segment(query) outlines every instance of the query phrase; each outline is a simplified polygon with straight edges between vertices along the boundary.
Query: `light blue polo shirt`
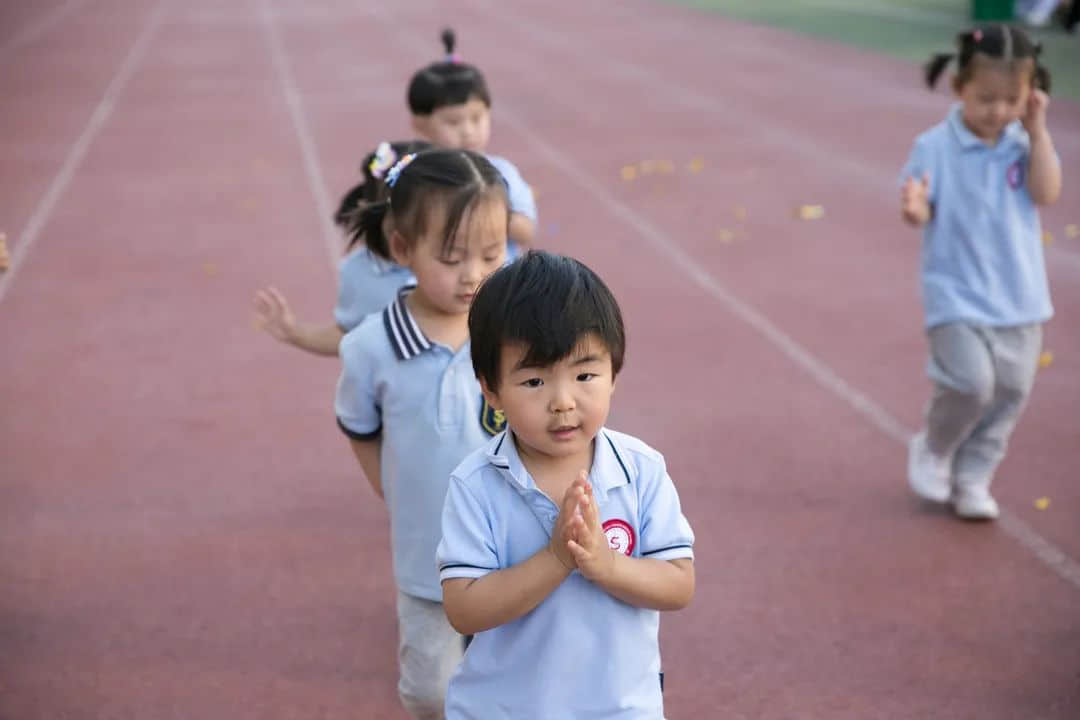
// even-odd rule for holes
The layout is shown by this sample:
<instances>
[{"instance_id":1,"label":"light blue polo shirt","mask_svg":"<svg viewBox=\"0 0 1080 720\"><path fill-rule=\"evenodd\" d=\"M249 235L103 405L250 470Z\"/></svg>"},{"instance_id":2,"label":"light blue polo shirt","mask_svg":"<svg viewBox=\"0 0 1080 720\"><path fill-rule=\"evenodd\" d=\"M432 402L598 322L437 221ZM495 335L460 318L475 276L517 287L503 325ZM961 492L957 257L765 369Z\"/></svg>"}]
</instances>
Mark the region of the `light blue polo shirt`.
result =
<instances>
[{"instance_id":1,"label":"light blue polo shirt","mask_svg":"<svg viewBox=\"0 0 1080 720\"><path fill-rule=\"evenodd\" d=\"M523 215L536 223L538 218L538 214L533 192L530 186L526 183L515 165L501 156L487 155L487 158L503 177L507 184L508 196L508 204L511 212ZM507 248L507 258L510 262L520 254L520 248L516 242L509 240Z\"/></svg>"},{"instance_id":2,"label":"light blue polo shirt","mask_svg":"<svg viewBox=\"0 0 1080 720\"><path fill-rule=\"evenodd\" d=\"M482 447L502 426L482 401L481 389L474 375L468 342L458 352L426 338L404 301L412 286L402 289L397 299L382 312L370 315L344 337L339 348L343 367L337 386L335 410L340 428L355 439L370 439L381 434L381 479L390 520L394 574L399 589L406 594L434 601L443 599L434 557L441 533L441 515L450 473L471 451Z\"/></svg>"},{"instance_id":3,"label":"light blue polo shirt","mask_svg":"<svg viewBox=\"0 0 1080 720\"><path fill-rule=\"evenodd\" d=\"M387 260L380 258L365 247L361 247L346 255L338 264L338 294L334 312L335 323L346 333L358 325L363 318L372 313L382 310L396 298L398 291L405 285L416 282L411 271Z\"/></svg>"},{"instance_id":4,"label":"light blue polo shirt","mask_svg":"<svg viewBox=\"0 0 1080 720\"><path fill-rule=\"evenodd\" d=\"M900 180L929 174L933 218L924 228L921 258L921 279L926 328L959 321L979 326L1000 327L1046 322L1053 314L1044 260L1039 213L1028 191L1027 178L1031 141L1019 120L1008 125L993 148L977 138L962 121L962 105L955 104L944 121L917 137Z\"/></svg>"},{"instance_id":5,"label":"light blue polo shirt","mask_svg":"<svg viewBox=\"0 0 1080 720\"><path fill-rule=\"evenodd\" d=\"M658 637L659 611L637 608L615 598L575 571L533 611L514 621L476 635L448 686L446 720L548 720L552 718L657 720L663 716ZM504 431L461 463L452 475L442 519L443 536L437 556L441 579L478 577L519 564L546 547L558 515L558 504L539 490L520 460L511 435ZM609 543L633 556L668 560L693 557L693 533L681 510L679 498L661 455L638 439L603 428L596 438L590 479Z\"/></svg>"}]
</instances>

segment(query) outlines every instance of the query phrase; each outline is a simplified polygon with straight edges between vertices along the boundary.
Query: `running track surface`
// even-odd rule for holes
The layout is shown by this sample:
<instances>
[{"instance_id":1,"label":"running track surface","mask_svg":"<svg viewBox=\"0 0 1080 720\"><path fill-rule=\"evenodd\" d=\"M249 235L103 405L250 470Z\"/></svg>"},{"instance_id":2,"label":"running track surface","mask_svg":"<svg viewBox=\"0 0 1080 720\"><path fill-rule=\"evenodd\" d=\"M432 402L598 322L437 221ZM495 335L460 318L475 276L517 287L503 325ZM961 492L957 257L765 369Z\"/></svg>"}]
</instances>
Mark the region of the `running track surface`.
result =
<instances>
[{"instance_id":1,"label":"running track surface","mask_svg":"<svg viewBox=\"0 0 1080 720\"><path fill-rule=\"evenodd\" d=\"M0 8L0 228L9 238L15 265L0 277L0 718L397 718L394 613L385 514L366 487L330 412L337 364L283 348L251 328L253 289L276 282L304 318L329 318L340 239L326 221L329 207L354 178L360 153L380 139L410 135L402 97L410 71L438 56L440 27L454 24L463 56L485 68L495 97L493 151L512 158L539 193L543 246L577 255L610 281L628 318L631 347L614 408L616 425L664 451L698 537L698 592L691 609L664 617L662 636L670 718L1074 718L1080 714L1080 439L1076 410L1080 394L1080 242L1062 232L1080 202L1080 183L1068 173L1065 197L1043 217L1055 240L1047 252L1057 312L1045 338L1055 362L1043 371L995 487L1008 513L997 525L965 525L911 500L904 483L905 435L917 427L927 391L915 274L918 238L897 222L895 176L916 133L942 117L949 98L921 90L916 69L895 60L685 9L633 0L617 4L482 0L373 2L46 0ZM1080 168L1080 106L1057 101L1049 115L1066 170ZM796 221L792 209L820 203L824 219ZM631 182L619 173L632 164L642 172Z\"/></svg>"}]
</instances>

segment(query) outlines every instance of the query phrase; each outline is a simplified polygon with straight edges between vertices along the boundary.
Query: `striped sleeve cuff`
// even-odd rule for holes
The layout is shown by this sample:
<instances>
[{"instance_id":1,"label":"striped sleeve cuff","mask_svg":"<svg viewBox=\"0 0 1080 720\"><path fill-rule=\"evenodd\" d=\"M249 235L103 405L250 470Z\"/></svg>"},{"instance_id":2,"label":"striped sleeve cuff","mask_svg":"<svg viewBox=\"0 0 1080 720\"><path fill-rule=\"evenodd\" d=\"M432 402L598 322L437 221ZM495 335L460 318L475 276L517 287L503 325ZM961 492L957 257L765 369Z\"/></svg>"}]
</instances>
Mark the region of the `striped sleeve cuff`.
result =
<instances>
[{"instance_id":1,"label":"striped sleeve cuff","mask_svg":"<svg viewBox=\"0 0 1080 720\"><path fill-rule=\"evenodd\" d=\"M640 557L660 560L689 559L694 560L694 555L692 546L688 544L678 544L643 552Z\"/></svg>"},{"instance_id":2,"label":"striped sleeve cuff","mask_svg":"<svg viewBox=\"0 0 1080 720\"><path fill-rule=\"evenodd\" d=\"M495 568L484 568L464 564L450 563L440 567L440 582L450 579L459 578L477 579L495 571Z\"/></svg>"},{"instance_id":3,"label":"striped sleeve cuff","mask_svg":"<svg viewBox=\"0 0 1080 720\"><path fill-rule=\"evenodd\" d=\"M359 441L369 441L378 437L381 433L381 425L373 431L365 433L355 431L346 426L340 417L337 420L337 424L340 430L351 439Z\"/></svg>"}]
</instances>

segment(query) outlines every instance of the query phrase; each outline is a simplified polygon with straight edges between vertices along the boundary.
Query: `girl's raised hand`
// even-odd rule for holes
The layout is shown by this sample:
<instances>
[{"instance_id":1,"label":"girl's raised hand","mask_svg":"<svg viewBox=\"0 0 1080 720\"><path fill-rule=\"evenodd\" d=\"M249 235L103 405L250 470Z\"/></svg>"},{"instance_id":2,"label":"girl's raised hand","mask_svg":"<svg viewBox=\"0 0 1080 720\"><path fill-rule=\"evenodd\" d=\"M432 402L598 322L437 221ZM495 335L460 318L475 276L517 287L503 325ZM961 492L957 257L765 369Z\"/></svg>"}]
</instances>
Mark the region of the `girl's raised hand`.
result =
<instances>
[{"instance_id":1,"label":"girl's raised hand","mask_svg":"<svg viewBox=\"0 0 1080 720\"><path fill-rule=\"evenodd\" d=\"M579 487L583 490L578 505L580 512L575 515L571 529L572 537L567 543L579 570L590 581L602 583L610 576L614 569L615 555L609 544L601 523L598 509L592 489L587 480L587 474L583 469L573 487Z\"/></svg>"},{"instance_id":2,"label":"girl's raised hand","mask_svg":"<svg viewBox=\"0 0 1080 720\"><path fill-rule=\"evenodd\" d=\"M278 340L284 342L292 342L296 334L297 324L295 316L284 296L274 286L257 291L254 300L257 326Z\"/></svg>"},{"instance_id":3,"label":"girl's raised hand","mask_svg":"<svg viewBox=\"0 0 1080 720\"><path fill-rule=\"evenodd\" d=\"M901 188L901 211L903 219L911 225L920 226L929 221L930 215L929 195L930 181L929 175L924 173L920 180L909 177Z\"/></svg>"},{"instance_id":4,"label":"girl's raised hand","mask_svg":"<svg viewBox=\"0 0 1080 720\"><path fill-rule=\"evenodd\" d=\"M1033 140L1037 139L1046 133L1046 120L1047 110L1050 100L1048 95L1045 91L1035 88L1030 92L1025 113L1022 119L1023 125Z\"/></svg>"}]
</instances>

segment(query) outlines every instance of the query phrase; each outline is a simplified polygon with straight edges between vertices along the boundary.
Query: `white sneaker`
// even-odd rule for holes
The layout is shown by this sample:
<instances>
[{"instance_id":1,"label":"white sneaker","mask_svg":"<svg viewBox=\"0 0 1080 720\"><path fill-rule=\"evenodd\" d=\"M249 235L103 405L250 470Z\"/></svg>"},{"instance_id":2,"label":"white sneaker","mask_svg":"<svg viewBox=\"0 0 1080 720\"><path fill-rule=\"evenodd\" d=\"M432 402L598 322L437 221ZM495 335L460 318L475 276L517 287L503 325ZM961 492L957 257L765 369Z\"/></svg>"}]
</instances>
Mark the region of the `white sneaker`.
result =
<instances>
[{"instance_id":1,"label":"white sneaker","mask_svg":"<svg viewBox=\"0 0 1080 720\"><path fill-rule=\"evenodd\" d=\"M929 450L926 444L926 435L924 431L918 433L911 438L909 445L908 472L909 485L918 496L926 500L939 503L947 503L951 495L951 486L950 482L951 464L949 459L935 457Z\"/></svg>"},{"instance_id":2,"label":"white sneaker","mask_svg":"<svg viewBox=\"0 0 1080 720\"><path fill-rule=\"evenodd\" d=\"M959 517L970 520L993 520L998 518L1000 512L998 504L985 486L957 486L952 499L953 510Z\"/></svg>"}]
</instances>

